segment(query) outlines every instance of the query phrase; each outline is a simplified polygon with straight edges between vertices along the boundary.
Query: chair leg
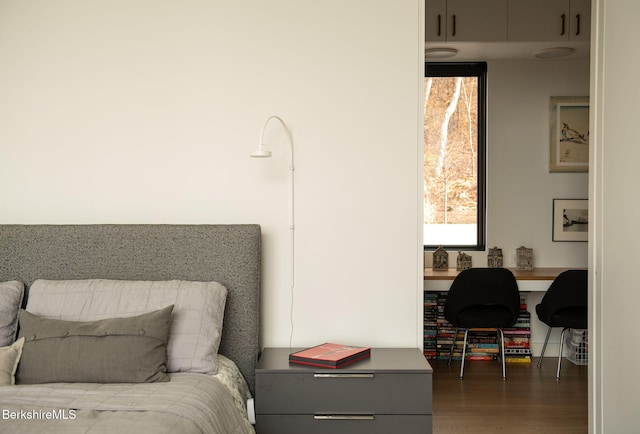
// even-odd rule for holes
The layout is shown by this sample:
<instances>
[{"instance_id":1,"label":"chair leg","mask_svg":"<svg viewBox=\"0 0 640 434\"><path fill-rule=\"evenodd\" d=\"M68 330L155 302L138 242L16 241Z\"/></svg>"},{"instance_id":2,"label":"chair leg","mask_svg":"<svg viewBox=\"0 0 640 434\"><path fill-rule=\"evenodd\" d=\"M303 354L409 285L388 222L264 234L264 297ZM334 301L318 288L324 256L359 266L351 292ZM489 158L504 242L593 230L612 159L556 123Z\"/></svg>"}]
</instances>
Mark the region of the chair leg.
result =
<instances>
[{"instance_id":1,"label":"chair leg","mask_svg":"<svg viewBox=\"0 0 640 434\"><path fill-rule=\"evenodd\" d=\"M497 330L500 338L500 346L502 367L502 378L506 380L506 370L505 357L504 338L504 334L502 329L498 328Z\"/></svg>"},{"instance_id":2,"label":"chair leg","mask_svg":"<svg viewBox=\"0 0 640 434\"><path fill-rule=\"evenodd\" d=\"M461 362L460 379L463 379L464 372L464 368L466 355L467 341L469 329L465 329L464 340L463 345L462 358Z\"/></svg>"},{"instance_id":3,"label":"chair leg","mask_svg":"<svg viewBox=\"0 0 640 434\"><path fill-rule=\"evenodd\" d=\"M565 332L570 329L564 327L561 334L560 343L559 355L558 359L557 372L556 379L559 380L560 378L560 374L561 364L563 353L563 349L565 337Z\"/></svg>"},{"instance_id":4,"label":"chair leg","mask_svg":"<svg viewBox=\"0 0 640 434\"><path fill-rule=\"evenodd\" d=\"M552 327L549 327L547 333L542 350L541 354L538 361L537 366L538 367L540 368L542 365L544 354L547 346L551 331L552 331Z\"/></svg>"},{"instance_id":5,"label":"chair leg","mask_svg":"<svg viewBox=\"0 0 640 434\"><path fill-rule=\"evenodd\" d=\"M450 353L448 363L449 367L451 365L452 359L453 354L457 337L458 332L458 328L456 328L455 331L452 344L450 349Z\"/></svg>"}]
</instances>

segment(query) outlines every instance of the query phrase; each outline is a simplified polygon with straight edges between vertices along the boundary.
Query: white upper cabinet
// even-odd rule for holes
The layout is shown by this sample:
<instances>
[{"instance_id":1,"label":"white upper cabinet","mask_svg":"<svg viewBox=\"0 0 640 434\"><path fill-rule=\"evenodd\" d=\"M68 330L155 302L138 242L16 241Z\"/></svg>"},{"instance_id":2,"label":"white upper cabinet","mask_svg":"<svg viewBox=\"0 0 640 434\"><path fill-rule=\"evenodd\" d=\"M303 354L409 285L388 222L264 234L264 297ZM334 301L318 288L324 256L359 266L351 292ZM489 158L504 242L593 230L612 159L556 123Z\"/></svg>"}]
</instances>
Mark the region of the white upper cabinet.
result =
<instances>
[{"instance_id":1,"label":"white upper cabinet","mask_svg":"<svg viewBox=\"0 0 640 434\"><path fill-rule=\"evenodd\" d=\"M588 41L590 34L590 0L508 0L508 41Z\"/></svg>"},{"instance_id":2,"label":"white upper cabinet","mask_svg":"<svg viewBox=\"0 0 640 434\"><path fill-rule=\"evenodd\" d=\"M570 0L569 39L575 41L590 41L591 15L591 0Z\"/></svg>"},{"instance_id":3,"label":"white upper cabinet","mask_svg":"<svg viewBox=\"0 0 640 434\"><path fill-rule=\"evenodd\" d=\"M425 8L426 18L425 24L426 30L426 41L507 41L507 0L426 0Z\"/></svg>"},{"instance_id":4,"label":"white upper cabinet","mask_svg":"<svg viewBox=\"0 0 640 434\"><path fill-rule=\"evenodd\" d=\"M543 41L589 41L591 20L590 0L425 0L425 42L502 42L509 41L520 42Z\"/></svg>"},{"instance_id":5,"label":"white upper cabinet","mask_svg":"<svg viewBox=\"0 0 640 434\"><path fill-rule=\"evenodd\" d=\"M447 17L446 12L447 0L426 0L425 7L425 35L426 33L425 41L446 41L446 31Z\"/></svg>"}]
</instances>

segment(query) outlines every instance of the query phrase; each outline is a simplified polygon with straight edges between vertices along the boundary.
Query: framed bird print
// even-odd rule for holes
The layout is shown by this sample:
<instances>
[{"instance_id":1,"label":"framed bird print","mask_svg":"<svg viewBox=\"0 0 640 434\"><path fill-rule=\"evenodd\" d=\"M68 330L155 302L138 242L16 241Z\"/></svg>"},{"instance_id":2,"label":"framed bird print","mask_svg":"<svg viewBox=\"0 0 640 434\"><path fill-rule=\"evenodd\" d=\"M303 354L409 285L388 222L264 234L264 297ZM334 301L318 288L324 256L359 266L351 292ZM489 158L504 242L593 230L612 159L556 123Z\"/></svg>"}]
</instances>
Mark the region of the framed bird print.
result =
<instances>
[{"instance_id":1,"label":"framed bird print","mask_svg":"<svg viewBox=\"0 0 640 434\"><path fill-rule=\"evenodd\" d=\"M551 97L550 102L550 159L549 172L588 172L589 164L589 97Z\"/></svg>"}]
</instances>

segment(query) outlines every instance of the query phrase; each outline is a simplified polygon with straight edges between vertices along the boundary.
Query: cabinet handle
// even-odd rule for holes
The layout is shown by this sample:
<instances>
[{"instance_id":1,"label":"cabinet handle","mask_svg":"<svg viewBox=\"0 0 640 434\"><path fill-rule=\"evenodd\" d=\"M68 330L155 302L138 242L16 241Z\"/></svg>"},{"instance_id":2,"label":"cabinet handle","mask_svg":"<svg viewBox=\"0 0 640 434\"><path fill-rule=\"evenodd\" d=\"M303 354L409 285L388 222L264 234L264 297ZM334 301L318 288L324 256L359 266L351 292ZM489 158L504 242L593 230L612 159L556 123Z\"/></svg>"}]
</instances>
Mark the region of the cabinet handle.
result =
<instances>
[{"instance_id":1,"label":"cabinet handle","mask_svg":"<svg viewBox=\"0 0 640 434\"><path fill-rule=\"evenodd\" d=\"M372 373L367 373L335 374L322 374L316 373L315 375L314 373L314 378L374 378L374 374Z\"/></svg>"},{"instance_id":2,"label":"cabinet handle","mask_svg":"<svg viewBox=\"0 0 640 434\"><path fill-rule=\"evenodd\" d=\"M455 37L456 35L456 17L455 13L452 17L452 36Z\"/></svg>"},{"instance_id":3,"label":"cabinet handle","mask_svg":"<svg viewBox=\"0 0 640 434\"><path fill-rule=\"evenodd\" d=\"M576 14L576 32L575 34L576 36L580 34L580 14Z\"/></svg>"},{"instance_id":4,"label":"cabinet handle","mask_svg":"<svg viewBox=\"0 0 640 434\"><path fill-rule=\"evenodd\" d=\"M314 420L373 420L375 419L374 415L314 415Z\"/></svg>"},{"instance_id":5,"label":"cabinet handle","mask_svg":"<svg viewBox=\"0 0 640 434\"><path fill-rule=\"evenodd\" d=\"M441 14L439 14L437 18L437 35L438 37L441 36Z\"/></svg>"},{"instance_id":6,"label":"cabinet handle","mask_svg":"<svg viewBox=\"0 0 640 434\"><path fill-rule=\"evenodd\" d=\"M561 36L564 36L565 34L566 14L562 14L561 17L561 24L562 22L561 29Z\"/></svg>"}]
</instances>

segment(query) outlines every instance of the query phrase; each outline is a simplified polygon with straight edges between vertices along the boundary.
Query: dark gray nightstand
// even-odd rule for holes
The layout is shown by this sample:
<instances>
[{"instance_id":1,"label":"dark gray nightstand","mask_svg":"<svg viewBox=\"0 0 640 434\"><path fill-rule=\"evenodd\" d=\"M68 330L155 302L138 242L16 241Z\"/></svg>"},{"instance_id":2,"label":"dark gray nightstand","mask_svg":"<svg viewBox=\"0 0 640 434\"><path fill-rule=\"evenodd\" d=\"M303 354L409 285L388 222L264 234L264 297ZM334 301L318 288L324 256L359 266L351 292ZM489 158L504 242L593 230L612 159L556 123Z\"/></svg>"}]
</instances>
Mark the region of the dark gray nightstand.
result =
<instances>
[{"instance_id":1,"label":"dark gray nightstand","mask_svg":"<svg viewBox=\"0 0 640 434\"><path fill-rule=\"evenodd\" d=\"M371 349L371 357L339 369L326 369L288 363L288 355L297 349L281 348L265 348L256 367L256 428L258 434L318 434L322 433L341 434L386 434L396 432L407 434L430 434L432 430L432 369L418 348Z\"/></svg>"}]
</instances>

